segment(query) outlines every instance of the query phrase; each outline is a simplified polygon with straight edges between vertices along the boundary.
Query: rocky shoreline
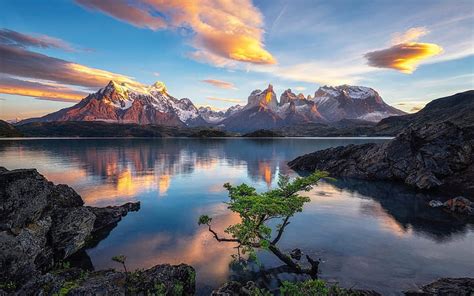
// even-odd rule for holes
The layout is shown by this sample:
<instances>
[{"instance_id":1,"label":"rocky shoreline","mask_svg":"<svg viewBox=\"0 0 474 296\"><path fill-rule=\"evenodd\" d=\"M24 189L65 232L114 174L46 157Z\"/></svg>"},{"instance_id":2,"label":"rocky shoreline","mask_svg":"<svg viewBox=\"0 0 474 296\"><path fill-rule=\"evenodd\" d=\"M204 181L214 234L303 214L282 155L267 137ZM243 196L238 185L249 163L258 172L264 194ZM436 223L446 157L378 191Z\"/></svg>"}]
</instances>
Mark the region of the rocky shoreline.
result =
<instances>
[{"instance_id":1,"label":"rocky shoreline","mask_svg":"<svg viewBox=\"0 0 474 296\"><path fill-rule=\"evenodd\" d=\"M34 169L8 170L0 166L0 295L10 294L19 295L63 295L126 294L131 291L173 291L178 288L185 295L194 295L194 268L183 264L178 266L158 265L148 270L128 273L109 270L92 272L77 268L71 268L65 263L68 258L80 252L90 243L101 239L104 232L108 232L116 226L119 221L131 211L139 211L140 202L102 208L84 206L83 200L73 189L66 185L54 185Z\"/></svg>"},{"instance_id":2,"label":"rocky shoreline","mask_svg":"<svg viewBox=\"0 0 474 296\"><path fill-rule=\"evenodd\" d=\"M474 137L463 128L450 122L445 122L437 124L425 124L418 126L412 126L404 130L394 139L382 144L371 143L360 145L351 145L326 149L301 156L288 163L291 168L298 171L309 171L320 170L327 171L333 176L347 177L370 180L386 180L403 182L408 185L422 190L437 189L455 194L467 194L474 193Z\"/></svg>"}]
</instances>

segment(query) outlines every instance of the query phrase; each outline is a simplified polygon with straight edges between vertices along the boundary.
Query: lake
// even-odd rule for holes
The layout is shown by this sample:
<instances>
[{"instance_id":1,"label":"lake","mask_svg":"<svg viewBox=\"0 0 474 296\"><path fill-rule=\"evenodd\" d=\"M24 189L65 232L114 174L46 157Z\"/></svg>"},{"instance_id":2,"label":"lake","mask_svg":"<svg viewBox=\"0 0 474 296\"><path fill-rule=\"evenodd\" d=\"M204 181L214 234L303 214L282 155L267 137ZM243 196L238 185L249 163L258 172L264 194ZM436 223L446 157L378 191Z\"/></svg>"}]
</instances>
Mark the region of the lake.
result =
<instances>
[{"instance_id":1,"label":"lake","mask_svg":"<svg viewBox=\"0 0 474 296\"><path fill-rule=\"evenodd\" d=\"M238 222L238 218L226 209L227 194L222 185L227 182L234 184L247 183L262 191L275 187L279 174L297 175L287 167L286 163L299 155L334 146L386 141L386 139L326 138L248 139L236 138L216 139L167 138L163 139L50 139L0 140L0 165L9 169L34 167L51 181L69 185L79 192L87 205L96 206L118 205L130 201L141 201L141 209L137 212L129 213L104 239L87 250L75 264L89 265L97 269L108 268L121 268L110 257L121 254L126 255L128 269L145 268L164 263L188 263L196 269L198 294L205 294L229 279L244 281L252 279L271 288L278 280L295 279L292 274L265 275L264 270L281 265L275 256L262 251L258 253L258 263L249 264L247 268L231 263L235 251L233 244L216 242L206 228L198 226L197 219L202 214L210 215L217 230L222 231L226 226ZM435 196L418 193L400 184L339 179L334 182L322 182L307 194L311 199L302 212L293 217L280 242L281 248L287 252L297 247L314 258L321 258L320 278L348 287L376 290L388 295L419 286L440 277L474 277L474 226L461 218L453 216L440 210L427 207L427 202Z\"/></svg>"}]
</instances>

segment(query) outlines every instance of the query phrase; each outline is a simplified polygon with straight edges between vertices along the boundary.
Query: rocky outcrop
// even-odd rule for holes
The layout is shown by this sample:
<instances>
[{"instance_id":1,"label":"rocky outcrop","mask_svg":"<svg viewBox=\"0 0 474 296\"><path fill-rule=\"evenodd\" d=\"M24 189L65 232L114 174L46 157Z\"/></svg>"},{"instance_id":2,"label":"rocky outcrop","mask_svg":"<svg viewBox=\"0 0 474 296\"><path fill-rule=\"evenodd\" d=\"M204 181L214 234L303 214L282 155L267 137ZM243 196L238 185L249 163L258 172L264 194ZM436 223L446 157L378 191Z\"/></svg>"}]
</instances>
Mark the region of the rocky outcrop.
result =
<instances>
[{"instance_id":1,"label":"rocky outcrop","mask_svg":"<svg viewBox=\"0 0 474 296\"><path fill-rule=\"evenodd\" d=\"M407 128L395 138L383 144L366 144L332 148L316 152L299 157L289 163L290 167L296 170L305 171L324 170L335 176L341 176L368 179L394 180L403 182L419 189L432 189L437 188L454 190L461 193L474 192L474 157L473 138L458 126L449 122L444 122L440 124L428 124L420 126Z\"/></svg>"},{"instance_id":2,"label":"rocky outcrop","mask_svg":"<svg viewBox=\"0 0 474 296\"><path fill-rule=\"evenodd\" d=\"M422 287L418 290L410 291L405 292L405 295L410 296L447 295L458 296L469 296L473 295L474 291L474 278L443 278Z\"/></svg>"},{"instance_id":3,"label":"rocky outcrop","mask_svg":"<svg viewBox=\"0 0 474 296\"><path fill-rule=\"evenodd\" d=\"M165 264L155 266L147 270L126 273L113 270L107 270L91 272L85 272L81 269L71 268L48 273L34 278L13 294L18 295L128 295L194 295L195 289L195 272L192 267L184 264L174 266Z\"/></svg>"},{"instance_id":4,"label":"rocky outcrop","mask_svg":"<svg viewBox=\"0 0 474 296\"><path fill-rule=\"evenodd\" d=\"M55 264L77 252L85 246L87 241L93 238L96 232L107 227L113 227L124 216L130 211L139 210L139 203L129 203L121 206L102 208L85 207L81 198L73 189L65 185L55 185L40 174L35 169L9 170L0 167L0 267L0 283L13 282L19 285L25 283L28 279L52 268Z\"/></svg>"}]
</instances>

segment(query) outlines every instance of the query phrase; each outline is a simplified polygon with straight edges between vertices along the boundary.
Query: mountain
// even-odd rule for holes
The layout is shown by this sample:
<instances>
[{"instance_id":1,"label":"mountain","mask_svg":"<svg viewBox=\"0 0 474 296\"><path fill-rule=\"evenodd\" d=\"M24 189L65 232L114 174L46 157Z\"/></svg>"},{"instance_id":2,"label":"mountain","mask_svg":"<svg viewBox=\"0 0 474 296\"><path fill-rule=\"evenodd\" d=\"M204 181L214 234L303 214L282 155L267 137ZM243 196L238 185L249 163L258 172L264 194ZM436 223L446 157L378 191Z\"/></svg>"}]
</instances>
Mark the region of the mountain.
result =
<instances>
[{"instance_id":1,"label":"mountain","mask_svg":"<svg viewBox=\"0 0 474 296\"><path fill-rule=\"evenodd\" d=\"M232 131L249 131L261 129L272 129L282 125L282 118L277 113L279 108L275 93L273 90L273 86L270 84L266 90L254 90L248 98L248 102L242 109L235 112L219 123L224 129Z\"/></svg>"},{"instance_id":2,"label":"mountain","mask_svg":"<svg viewBox=\"0 0 474 296\"><path fill-rule=\"evenodd\" d=\"M336 87L326 86L321 87L316 91L314 96L311 100L315 102L318 109L322 116L327 120L331 122L346 119L358 119L377 122L384 118L391 116L403 115L407 113L386 104L377 92L371 88L360 86L341 85Z\"/></svg>"},{"instance_id":3,"label":"mountain","mask_svg":"<svg viewBox=\"0 0 474 296\"><path fill-rule=\"evenodd\" d=\"M23 134L19 131L13 126L7 122L2 120L0 120L0 137L21 137L22 135Z\"/></svg>"},{"instance_id":4,"label":"mountain","mask_svg":"<svg viewBox=\"0 0 474 296\"><path fill-rule=\"evenodd\" d=\"M263 91L258 89L251 92L245 106L235 105L224 111L216 111L208 107L196 108L192 101L186 98L178 99L170 95L162 82L157 82L149 86L110 81L108 85L95 93L89 95L74 106L60 110L42 117L29 119L21 121L19 125L34 122L71 121L101 121L113 123L122 123L148 124L185 127L208 126L218 126L229 131L246 132L262 129L272 129L290 126L299 126L314 123L325 123L331 125L346 119L376 122L383 118L395 115L401 115L405 113L386 104L375 90L366 87L345 85L333 87L325 86L318 89L313 96L301 94L296 95L289 89L283 92L278 100L271 84Z\"/></svg>"},{"instance_id":5,"label":"mountain","mask_svg":"<svg viewBox=\"0 0 474 296\"><path fill-rule=\"evenodd\" d=\"M263 91L257 89L250 94L247 105L239 111L219 122L226 129L236 131L248 131L260 129L271 129L313 123L320 123L335 124L343 120L355 120L377 122L386 117L402 115L407 113L387 105L376 91L368 87L344 85L333 87L324 86L319 88L315 93L314 97L293 93L290 88L282 93L278 103L272 85Z\"/></svg>"},{"instance_id":6,"label":"mountain","mask_svg":"<svg viewBox=\"0 0 474 296\"><path fill-rule=\"evenodd\" d=\"M89 95L74 106L66 108L39 118L30 119L20 122L20 124L31 122L68 121L100 121L120 123L155 124L170 126L196 126L208 124L202 117L194 105L188 98L181 99L177 99L168 94L166 87L162 82L157 82L150 86L134 85L110 81L108 85L97 92Z\"/></svg>"}]
</instances>

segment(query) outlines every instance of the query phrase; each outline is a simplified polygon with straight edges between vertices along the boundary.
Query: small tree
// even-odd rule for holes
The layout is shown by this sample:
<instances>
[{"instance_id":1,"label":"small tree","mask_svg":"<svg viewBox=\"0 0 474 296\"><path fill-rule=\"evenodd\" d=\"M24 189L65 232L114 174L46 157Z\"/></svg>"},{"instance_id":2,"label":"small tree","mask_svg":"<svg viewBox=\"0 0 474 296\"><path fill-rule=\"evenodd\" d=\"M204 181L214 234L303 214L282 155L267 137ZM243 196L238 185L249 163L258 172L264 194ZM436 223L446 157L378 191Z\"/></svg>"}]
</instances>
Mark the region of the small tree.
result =
<instances>
[{"instance_id":1,"label":"small tree","mask_svg":"<svg viewBox=\"0 0 474 296\"><path fill-rule=\"evenodd\" d=\"M207 225L209 230L217 241L222 242L233 242L238 244L238 248L242 250L242 253L248 253L251 258L255 257L256 249L265 249L270 251L295 273L302 273L309 274L313 279L317 277L319 262L312 259L308 256L305 256L311 267L307 269L303 268L288 255L281 251L277 246L287 225L290 223L289 219L295 214L302 211L305 203L311 201L308 197L297 194L302 191L309 191L322 178L328 178L328 173L318 171L307 177L296 177L291 183L288 176L279 175L278 188L262 193L257 193L256 189L245 184L237 186L233 186L228 183L224 184L229 193L230 201L226 203L231 211L240 215L241 222L227 227L224 232L231 236L229 237L221 237L211 227L212 218L206 215L200 216L198 223L200 225ZM278 219L282 221L276 228L276 232L273 236L273 230L268 224L269 222Z\"/></svg>"},{"instance_id":2,"label":"small tree","mask_svg":"<svg viewBox=\"0 0 474 296\"><path fill-rule=\"evenodd\" d=\"M112 260L118 263L122 264L123 267L125 272L127 273L128 272L125 264L127 257L123 255L116 255L118 256L114 256L113 255Z\"/></svg>"}]
</instances>

